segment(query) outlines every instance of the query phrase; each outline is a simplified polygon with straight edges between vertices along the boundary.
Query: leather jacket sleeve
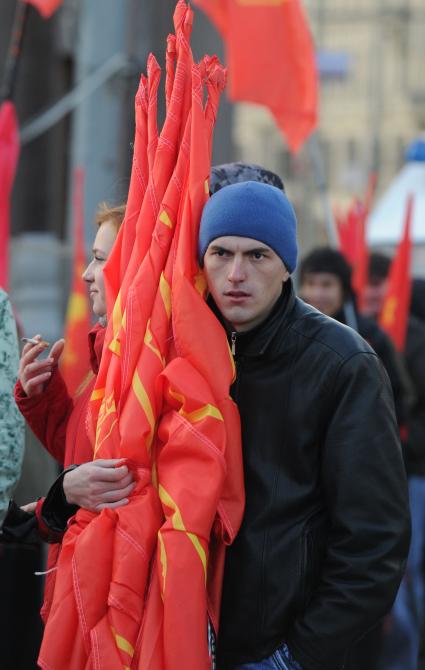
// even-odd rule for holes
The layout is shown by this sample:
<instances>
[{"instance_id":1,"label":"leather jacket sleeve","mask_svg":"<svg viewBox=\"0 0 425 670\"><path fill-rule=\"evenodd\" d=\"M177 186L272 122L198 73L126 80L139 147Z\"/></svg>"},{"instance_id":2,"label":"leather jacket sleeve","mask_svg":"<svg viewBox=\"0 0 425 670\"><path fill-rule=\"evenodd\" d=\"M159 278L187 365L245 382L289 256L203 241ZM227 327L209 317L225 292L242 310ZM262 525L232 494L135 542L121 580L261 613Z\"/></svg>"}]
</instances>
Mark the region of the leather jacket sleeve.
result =
<instances>
[{"instance_id":1,"label":"leather jacket sleeve","mask_svg":"<svg viewBox=\"0 0 425 670\"><path fill-rule=\"evenodd\" d=\"M345 657L351 646L388 611L395 597L402 575L409 545L410 525L406 479L388 378L376 354L361 352L341 362L333 382L332 407L328 408L330 418L322 446L321 482L330 520L326 555L319 584L301 618L295 621L287 640L289 647L305 670L336 670L343 667Z\"/></svg>"}]
</instances>

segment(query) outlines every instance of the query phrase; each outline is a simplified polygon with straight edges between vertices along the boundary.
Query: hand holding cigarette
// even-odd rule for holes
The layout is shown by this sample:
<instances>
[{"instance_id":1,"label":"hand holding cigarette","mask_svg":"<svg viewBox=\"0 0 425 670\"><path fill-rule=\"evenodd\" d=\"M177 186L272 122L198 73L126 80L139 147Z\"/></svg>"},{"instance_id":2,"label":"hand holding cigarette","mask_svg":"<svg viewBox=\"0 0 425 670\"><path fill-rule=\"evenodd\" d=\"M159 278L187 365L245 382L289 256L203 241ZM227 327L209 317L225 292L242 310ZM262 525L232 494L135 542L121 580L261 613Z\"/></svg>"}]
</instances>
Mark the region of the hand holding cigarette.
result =
<instances>
[{"instance_id":1,"label":"hand holding cigarette","mask_svg":"<svg viewBox=\"0 0 425 670\"><path fill-rule=\"evenodd\" d=\"M31 338L21 338L25 343L22 352L19 368L19 379L24 391L29 398L43 392L50 379L54 369L57 366L59 358L62 353L64 346L64 340L62 339L54 343L48 357L44 359L38 359L39 355L48 348L49 343L43 340L39 334Z\"/></svg>"}]
</instances>

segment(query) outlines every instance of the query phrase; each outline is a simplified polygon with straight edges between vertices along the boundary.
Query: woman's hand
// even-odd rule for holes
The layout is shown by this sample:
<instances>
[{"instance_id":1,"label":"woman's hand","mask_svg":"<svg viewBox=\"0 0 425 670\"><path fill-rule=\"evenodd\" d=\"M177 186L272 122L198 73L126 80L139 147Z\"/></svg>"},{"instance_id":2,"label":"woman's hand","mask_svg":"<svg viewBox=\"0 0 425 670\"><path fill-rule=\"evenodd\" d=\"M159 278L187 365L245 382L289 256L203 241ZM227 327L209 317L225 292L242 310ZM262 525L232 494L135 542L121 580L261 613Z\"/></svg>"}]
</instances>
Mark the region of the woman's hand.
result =
<instances>
[{"instance_id":1,"label":"woman's hand","mask_svg":"<svg viewBox=\"0 0 425 670\"><path fill-rule=\"evenodd\" d=\"M28 397L36 396L42 393L52 374L54 366L56 366L64 348L65 341L61 339L54 343L51 350L48 358L42 360L38 360L38 356L47 348L48 344L42 341L40 335L36 335L33 339L39 340L38 344L27 343L23 348L19 368L19 372L18 376L24 391Z\"/></svg>"},{"instance_id":2,"label":"woman's hand","mask_svg":"<svg viewBox=\"0 0 425 670\"><path fill-rule=\"evenodd\" d=\"M128 497L131 493L135 485L132 473L125 464L117 465L123 463L123 459L101 459L83 464L65 474L63 480L63 487L66 499L68 503L77 505L94 512L98 512L105 508L117 508L128 503Z\"/></svg>"},{"instance_id":3,"label":"woman's hand","mask_svg":"<svg viewBox=\"0 0 425 670\"><path fill-rule=\"evenodd\" d=\"M29 513L34 513L36 509L37 505L37 501L35 501L22 506L21 507L21 508L24 512Z\"/></svg>"}]
</instances>

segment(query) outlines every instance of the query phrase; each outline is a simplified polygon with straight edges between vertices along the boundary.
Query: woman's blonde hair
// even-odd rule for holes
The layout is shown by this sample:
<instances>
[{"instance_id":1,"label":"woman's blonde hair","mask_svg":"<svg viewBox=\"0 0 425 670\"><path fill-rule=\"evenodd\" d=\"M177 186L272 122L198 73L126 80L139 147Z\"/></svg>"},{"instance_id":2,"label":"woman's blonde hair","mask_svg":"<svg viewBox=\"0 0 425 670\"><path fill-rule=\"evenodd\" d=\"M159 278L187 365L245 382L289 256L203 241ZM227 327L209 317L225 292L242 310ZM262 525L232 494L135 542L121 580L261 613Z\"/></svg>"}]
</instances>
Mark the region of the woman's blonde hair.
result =
<instances>
[{"instance_id":1,"label":"woman's blonde hair","mask_svg":"<svg viewBox=\"0 0 425 670\"><path fill-rule=\"evenodd\" d=\"M100 204L95 217L95 224L99 227L108 220L115 226L117 233L123 221L126 208L126 202L116 206L110 206L105 202Z\"/></svg>"}]
</instances>

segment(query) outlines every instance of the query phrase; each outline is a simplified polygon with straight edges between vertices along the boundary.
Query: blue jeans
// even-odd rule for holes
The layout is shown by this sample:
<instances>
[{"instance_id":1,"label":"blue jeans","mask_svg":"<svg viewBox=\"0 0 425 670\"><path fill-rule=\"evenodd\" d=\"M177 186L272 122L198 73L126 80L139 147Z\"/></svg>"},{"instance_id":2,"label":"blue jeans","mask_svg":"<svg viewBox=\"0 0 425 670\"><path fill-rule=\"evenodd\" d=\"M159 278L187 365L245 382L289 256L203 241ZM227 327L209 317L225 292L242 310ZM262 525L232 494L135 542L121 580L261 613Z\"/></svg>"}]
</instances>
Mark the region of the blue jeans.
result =
<instances>
[{"instance_id":1,"label":"blue jeans","mask_svg":"<svg viewBox=\"0 0 425 670\"><path fill-rule=\"evenodd\" d=\"M269 657L261 661L239 665L232 670L302 670L301 666L295 660L292 656L286 644L278 649Z\"/></svg>"},{"instance_id":2,"label":"blue jeans","mask_svg":"<svg viewBox=\"0 0 425 670\"><path fill-rule=\"evenodd\" d=\"M409 492L412 527L412 536L406 571L389 618L388 629L384 635L382 666L382 670L417 670L421 635L424 629L425 619L425 577L424 573L425 559L425 477L412 476L409 480Z\"/></svg>"}]
</instances>

